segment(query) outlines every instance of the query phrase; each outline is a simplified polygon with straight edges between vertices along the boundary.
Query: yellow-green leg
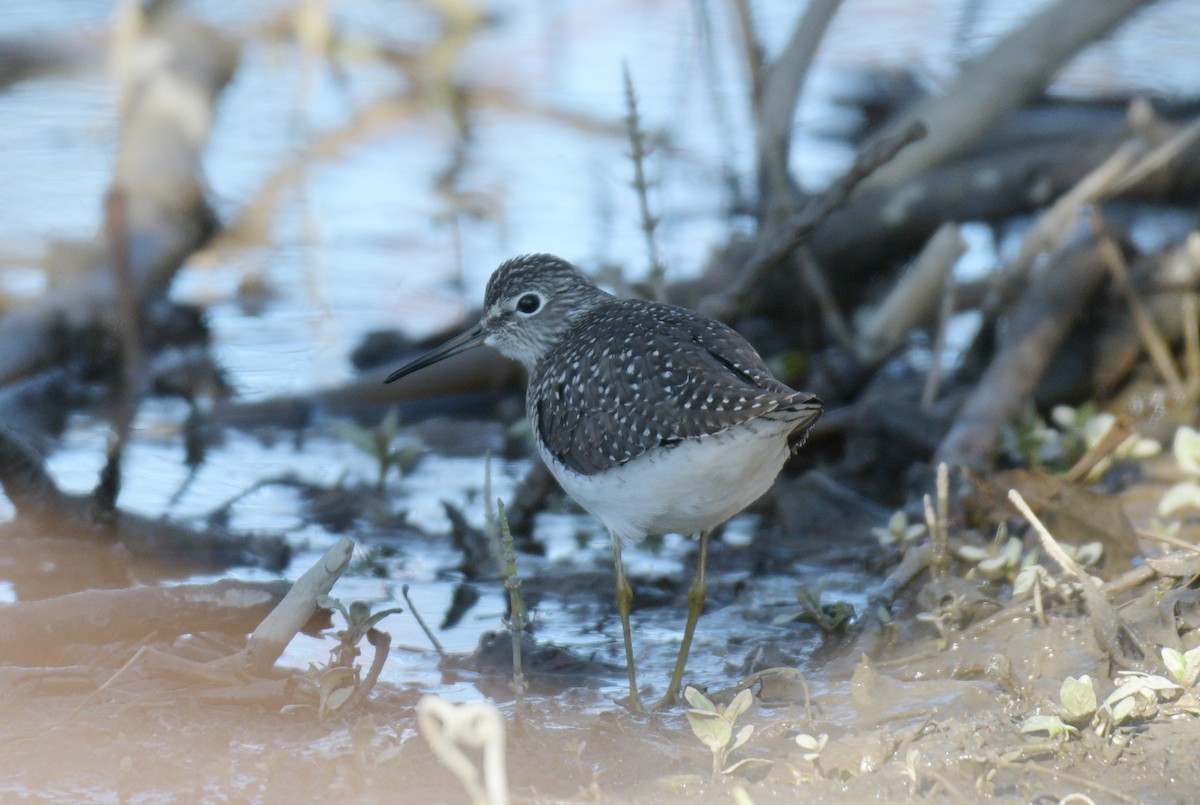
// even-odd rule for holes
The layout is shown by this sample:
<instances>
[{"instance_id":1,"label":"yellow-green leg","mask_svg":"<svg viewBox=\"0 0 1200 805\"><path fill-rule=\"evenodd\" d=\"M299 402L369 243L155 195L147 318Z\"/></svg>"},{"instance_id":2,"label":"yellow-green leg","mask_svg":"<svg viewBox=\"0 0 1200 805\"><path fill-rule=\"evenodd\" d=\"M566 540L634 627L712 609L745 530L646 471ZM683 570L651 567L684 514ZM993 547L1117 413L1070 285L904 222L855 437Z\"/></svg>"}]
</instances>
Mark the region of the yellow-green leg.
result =
<instances>
[{"instance_id":1,"label":"yellow-green leg","mask_svg":"<svg viewBox=\"0 0 1200 805\"><path fill-rule=\"evenodd\" d=\"M616 581L616 598L621 619L627 664L630 693L626 703L629 709L636 712L643 712L643 707L637 685L635 663L631 637L630 615L633 593L624 572L621 551L621 541L616 535L612 535Z\"/></svg>"},{"instance_id":2,"label":"yellow-green leg","mask_svg":"<svg viewBox=\"0 0 1200 805\"><path fill-rule=\"evenodd\" d=\"M703 531L698 534L699 548L696 573L693 582L688 591L688 614L683 639L668 689L660 700L654 704L653 709L665 708L678 702L684 672L695 628L703 608L706 595L706 564L709 535L707 531Z\"/></svg>"}]
</instances>

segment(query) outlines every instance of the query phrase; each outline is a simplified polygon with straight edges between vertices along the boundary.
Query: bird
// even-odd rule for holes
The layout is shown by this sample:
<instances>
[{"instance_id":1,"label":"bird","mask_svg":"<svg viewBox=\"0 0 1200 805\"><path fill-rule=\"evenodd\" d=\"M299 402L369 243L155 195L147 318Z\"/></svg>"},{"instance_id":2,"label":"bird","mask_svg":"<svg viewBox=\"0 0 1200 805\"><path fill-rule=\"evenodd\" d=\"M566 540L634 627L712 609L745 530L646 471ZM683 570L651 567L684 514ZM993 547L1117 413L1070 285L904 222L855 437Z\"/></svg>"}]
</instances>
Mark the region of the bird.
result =
<instances>
[{"instance_id":1,"label":"bird","mask_svg":"<svg viewBox=\"0 0 1200 805\"><path fill-rule=\"evenodd\" d=\"M767 492L790 454L799 448L824 408L816 395L794 390L777 379L747 340L724 323L688 309L654 301L618 298L597 286L587 275L566 260L550 254L527 254L507 260L496 269L487 283L482 318L467 330L386 376L386 384L485 343L527 369L526 411L538 453L565 492L606 527L611 537L630 692L624 704L633 711L645 710L637 684L630 620L633 593L623 568L622 547L651 535L675 533L696 537L699 546L695 575L688 592L688 614L678 655L667 690L654 709L677 703L686 663L707 590L705 577L709 537L713 530Z\"/></svg>"}]
</instances>

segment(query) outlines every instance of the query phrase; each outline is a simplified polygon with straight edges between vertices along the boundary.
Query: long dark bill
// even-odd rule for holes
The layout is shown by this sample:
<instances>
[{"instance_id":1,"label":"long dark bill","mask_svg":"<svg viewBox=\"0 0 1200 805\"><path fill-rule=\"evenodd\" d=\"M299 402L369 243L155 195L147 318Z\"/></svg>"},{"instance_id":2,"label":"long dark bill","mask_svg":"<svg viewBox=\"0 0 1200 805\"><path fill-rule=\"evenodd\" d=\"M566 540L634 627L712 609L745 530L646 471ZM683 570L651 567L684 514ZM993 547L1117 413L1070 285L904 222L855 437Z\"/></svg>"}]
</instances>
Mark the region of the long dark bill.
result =
<instances>
[{"instance_id":1,"label":"long dark bill","mask_svg":"<svg viewBox=\"0 0 1200 805\"><path fill-rule=\"evenodd\" d=\"M444 343L425 355L405 365L388 375L384 382L386 384L460 353L482 345L486 336L482 322Z\"/></svg>"}]
</instances>

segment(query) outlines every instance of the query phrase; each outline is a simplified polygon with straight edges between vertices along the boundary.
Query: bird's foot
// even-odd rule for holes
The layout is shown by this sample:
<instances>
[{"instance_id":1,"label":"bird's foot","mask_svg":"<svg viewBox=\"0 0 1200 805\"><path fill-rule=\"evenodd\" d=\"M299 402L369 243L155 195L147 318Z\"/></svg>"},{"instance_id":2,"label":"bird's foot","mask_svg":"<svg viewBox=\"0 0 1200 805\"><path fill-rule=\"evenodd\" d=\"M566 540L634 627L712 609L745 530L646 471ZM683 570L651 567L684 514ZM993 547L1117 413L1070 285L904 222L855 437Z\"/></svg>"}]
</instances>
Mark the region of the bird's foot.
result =
<instances>
[{"instance_id":1,"label":"bird's foot","mask_svg":"<svg viewBox=\"0 0 1200 805\"><path fill-rule=\"evenodd\" d=\"M636 689L631 689L630 694L617 700L617 703L623 706L631 712L640 714L646 712L646 708L643 703L639 693Z\"/></svg>"},{"instance_id":2,"label":"bird's foot","mask_svg":"<svg viewBox=\"0 0 1200 805\"><path fill-rule=\"evenodd\" d=\"M675 688L671 686L664 695L650 706L650 711L659 711L674 707L679 704L681 700L679 695Z\"/></svg>"}]
</instances>

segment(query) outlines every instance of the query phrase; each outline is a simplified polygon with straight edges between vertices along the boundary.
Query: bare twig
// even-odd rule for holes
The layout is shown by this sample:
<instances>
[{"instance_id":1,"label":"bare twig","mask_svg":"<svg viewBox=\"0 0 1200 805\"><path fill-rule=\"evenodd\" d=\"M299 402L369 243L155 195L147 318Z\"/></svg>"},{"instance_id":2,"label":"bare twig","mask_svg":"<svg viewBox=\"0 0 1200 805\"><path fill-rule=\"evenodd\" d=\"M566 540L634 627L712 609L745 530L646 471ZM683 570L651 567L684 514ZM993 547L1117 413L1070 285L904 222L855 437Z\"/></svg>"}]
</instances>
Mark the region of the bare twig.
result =
<instances>
[{"instance_id":1,"label":"bare twig","mask_svg":"<svg viewBox=\"0 0 1200 805\"><path fill-rule=\"evenodd\" d=\"M1140 158L1124 172L1122 176L1106 191L1105 196L1110 198L1131 189L1153 174L1164 169L1186 152L1200 137L1200 119L1197 119L1177 131L1168 139Z\"/></svg>"},{"instance_id":2,"label":"bare twig","mask_svg":"<svg viewBox=\"0 0 1200 805\"><path fill-rule=\"evenodd\" d=\"M1098 209L1092 206L1090 213L1091 226L1096 235L1101 255L1117 287L1121 291L1143 344L1156 369L1177 399L1183 397L1183 381L1177 368L1170 349L1152 317L1132 287L1123 255L1109 231Z\"/></svg>"},{"instance_id":3,"label":"bare twig","mask_svg":"<svg viewBox=\"0 0 1200 805\"><path fill-rule=\"evenodd\" d=\"M1099 462L1134 432L1134 418L1128 415L1123 415L1117 418L1097 443L1090 448L1086 452L1063 476L1065 480L1072 483L1081 480L1086 477Z\"/></svg>"},{"instance_id":4,"label":"bare twig","mask_svg":"<svg viewBox=\"0 0 1200 805\"><path fill-rule=\"evenodd\" d=\"M763 76L765 58L762 47L757 37L751 9L748 0L734 0L733 6L738 18L742 45L751 84L751 94L756 104L762 94L764 81Z\"/></svg>"},{"instance_id":5,"label":"bare twig","mask_svg":"<svg viewBox=\"0 0 1200 805\"><path fill-rule=\"evenodd\" d=\"M762 284L768 275L792 256L796 250L831 213L845 204L854 190L867 176L894 157L901 149L925 136L926 128L918 120L893 139L880 140L873 147L860 152L853 166L838 180L825 191L812 199L794 216L787 222L785 233L760 244L735 281L722 293L712 295L703 301L701 308L709 314L722 319L733 319L740 313L751 293Z\"/></svg>"},{"instance_id":6,"label":"bare twig","mask_svg":"<svg viewBox=\"0 0 1200 805\"><path fill-rule=\"evenodd\" d=\"M1197 293L1189 292L1182 296L1181 303L1183 314L1185 354L1185 364L1187 371L1187 380L1189 388L1193 395L1200 391L1200 306Z\"/></svg>"},{"instance_id":7,"label":"bare twig","mask_svg":"<svg viewBox=\"0 0 1200 805\"><path fill-rule=\"evenodd\" d=\"M1193 554L1200 554L1200 546L1182 539L1166 534L1162 534L1139 528L1136 531L1139 537L1154 541L1172 545Z\"/></svg>"},{"instance_id":8,"label":"bare twig","mask_svg":"<svg viewBox=\"0 0 1200 805\"><path fill-rule=\"evenodd\" d=\"M1142 659L1146 654L1145 644L1132 629L1123 621L1099 586L1062 548L1016 489L1011 489L1007 497L1038 534L1044 551L1051 558L1080 585L1098 643L1114 661L1125 661L1132 654L1134 659Z\"/></svg>"},{"instance_id":9,"label":"bare twig","mask_svg":"<svg viewBox=\"0 0 1200 805\"><path fill-rule=\"evenodd\" d=\"M850 329L835 300L824 274L807 247L801 247L797 253L800 276L803 284L817 304L826 330L834 342L846 349L853 349L853 340Z\"/></svg>"},{"instance_id":10,"label":"bare twig","mask_svg":"<svg viewBox=\"0 0 1200 805\"><path fill-rule=\"evenodd\" d=\"M402 587L402 594L408 606L410 611L440 657L444 660L447 655L441 643L422 617L409 596L409 585L405 583Z\"/></svg>"},{"instance_id":11,"label":"bare twig","mask_svg":"<svg viewBox=\"0 0 1200 805\"><path fill-rule=\"evenodd\" d=\"M926 122L933 136L876 173L870 180L871 185L897 184L913 178L962 153L993 129L995 122L1012 109L1041 91L1073 55L1120 24L1126 17L1145 4L1148 0L1096 0L1087 4L1073 0L1059 0L1028 19L996 43L988 53L969 62L945 91L912 106L880 132L879 139L893 136L915 120Z\"/></svg>"},{"instance_id":12,"label":"bare twig","mask_svg":"<svg viewBox=\"0 0 1200 805\"><path fill-rule=\"evenodd\" d=\"M648 281L655 299L659 301L665 301L665 267L660 256L655 235L659 219L651 213L648 196L649 192L645 171L646 152L644 136L641 127L637 98L627 61L622 63L622 70L627 113L625 119L627 133L631 146L630 156L634 167L633 186L638 197L642 231L645 240L649 262Z\"/></svg>"},{"instance_id":13,"label":"bare twig","mask_svg":"<svg viewBox=\"0 0 1200 805\"><path fill-rule=\"evenodd\" d=\"M912 265L900 278L884 300L861 327L856 340L855 351L862 363L875 365L903 346L909 331L932 320L936 311L937 299L946 286L953 266L966 248L957 224L948 221L928 241Z\"/></svg>"},{"instance_id":14,"label":"bare twig","mask_svg":"<svg viewBox=\"0 0 1200 805\"><path fill-rule=\"evenodd\" d=\"M1102 163L1090 171L1039 216L1023 239L1017 256L1003 268L999 295L988 305L994 310L1002 307L1014 290L1023 287L1038 257L1056 252L1065 241L1082 208L1104 196L1144 151L1146 146L1143 140L1133 139L1123 143Z\"/></svg>"},{"instance_id":15,"label":"bare twig","mask_svg":"<svg viewBox=\"0 0 1200 805\"><path fill-rule=\"evenodd\" d=\"M1095 249L1088 244L1061 254L1054 269L1039 273L1012 307L1013 313L1007 329L1010 337L997 352L936 451L936 460L976 468L988 467L993 460L1004 428L1014 422L1023 411L1075 321L1105 277L1105 269L1096 262Z\"/></svg>"},{"instance_id":16,"label":"bare twig","mask_svg":"<svg viewBox=\"0 0 1200 805\"><path fill-rule=\"evenodd\" d=\"M240 663L253 673L261 674L269 670L295 635L313 615L317 608L316 597L327 594L347 566L355 544L344 536L295 582L284 599L259 625L251 635L245 649L225 661L233 666Z\"/></svg>"},{"instance_id":17,"label":"bare twig","mask_svg":"<svg viewBox=\"0 0 1200 805\"><path fill-rule=\"evenodd\" d=\"M809 3L798 20L786 45L774 62L764 68L763 83L755 104L760 202L772 207L777 200L785 198L789 179L788 164L792 129L804 82L812 61L829 24L840 5L839 0L815 0Z\"/></svg>"},{"instance_id":18,"label":"bare twig","mask_svg":"<svg viewBox=\"0 0 1200 805\"><path fill-rule=\"evenodd\" d=\"M943 371L943 357L945 353L950 323L956 308L956 283L948 271L944 276L936 332L931 349L932 353L929 370L923 387L920 405L922 409L928 411L937 399Z\"/></svg>"}]
</instances>

